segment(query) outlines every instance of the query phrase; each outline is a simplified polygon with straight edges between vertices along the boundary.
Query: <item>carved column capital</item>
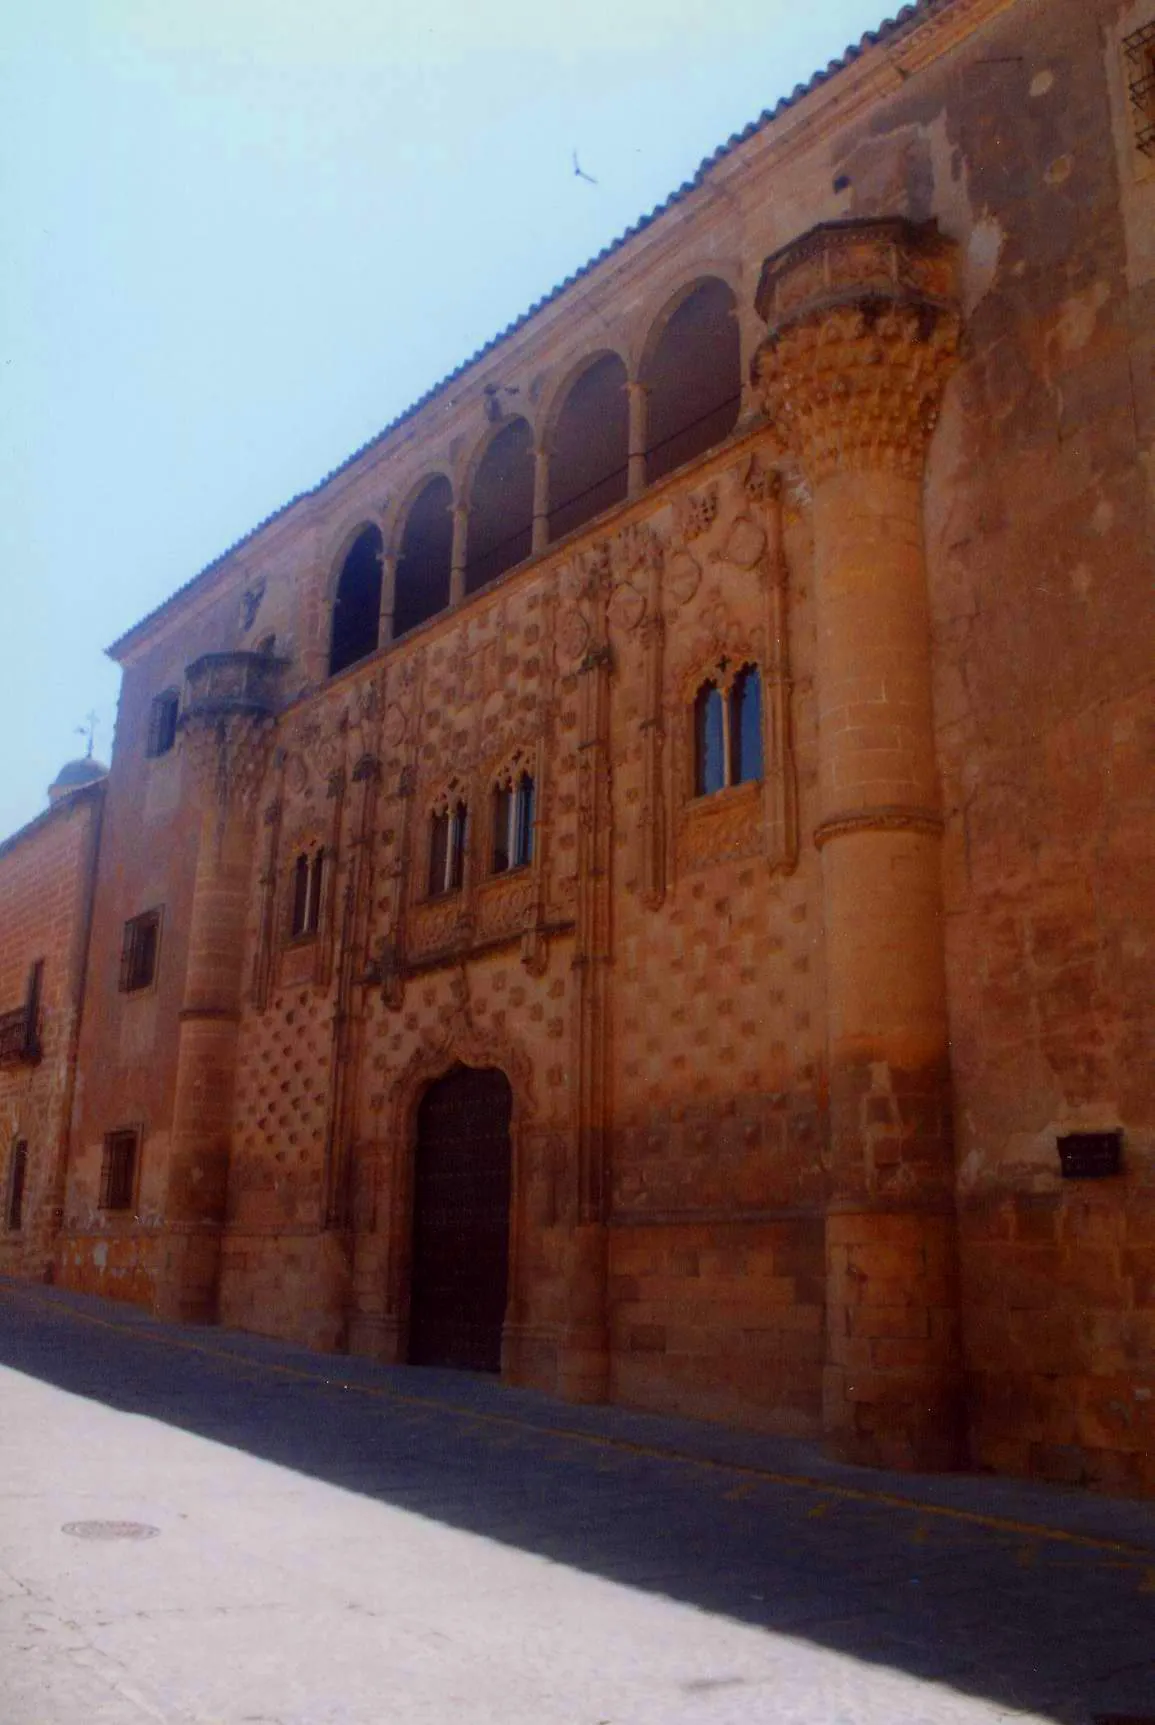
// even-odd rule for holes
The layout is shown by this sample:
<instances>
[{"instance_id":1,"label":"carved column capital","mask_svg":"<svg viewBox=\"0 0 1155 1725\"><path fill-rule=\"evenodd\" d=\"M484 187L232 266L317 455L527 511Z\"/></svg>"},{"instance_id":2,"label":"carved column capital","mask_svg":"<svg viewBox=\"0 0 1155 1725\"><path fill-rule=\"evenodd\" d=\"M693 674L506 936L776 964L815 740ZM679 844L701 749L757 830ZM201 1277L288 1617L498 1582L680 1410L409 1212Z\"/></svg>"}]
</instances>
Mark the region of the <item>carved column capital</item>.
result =
<instances>
[{"instance_id":1,"label":"carved column capital","mask_svg":"<svg viewBox=\"0 0 1155 1725\"><path fill-rule=\"evenodd\" d=\"M813 484L837 472L883 470L919 478L947 380L956 365L961 322L956 300L956 246L932 225L893 219L822 225L765 260L756 300L759 314L767 320L767 336L755 355L753 373L764 411Z\"/></svg>"},{"instance_id":2,"label":"carved column capital","mask_svg":"<svg viewBox=\"0 0 1155 1725\"><path fill-rule=\"evenodd\" d=\"M275 701L283 663L267 655L237 652L205 655L187 668L188 701L180 722L183 754L202 805L223 814L232 810L247 816L254 814L273 745Z\"/></svg>"}]
</instances>

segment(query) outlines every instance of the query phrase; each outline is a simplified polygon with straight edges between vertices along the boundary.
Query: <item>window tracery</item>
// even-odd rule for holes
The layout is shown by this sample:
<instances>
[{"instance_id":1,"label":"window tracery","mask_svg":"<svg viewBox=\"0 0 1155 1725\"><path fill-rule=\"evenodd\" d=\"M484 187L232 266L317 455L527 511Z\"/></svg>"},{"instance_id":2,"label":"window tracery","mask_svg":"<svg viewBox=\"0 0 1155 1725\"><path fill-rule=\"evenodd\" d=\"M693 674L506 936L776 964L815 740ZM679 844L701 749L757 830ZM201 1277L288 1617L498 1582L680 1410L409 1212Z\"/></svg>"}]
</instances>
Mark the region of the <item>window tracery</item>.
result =
<instances>
[{"instance_id":1,"label":"window tracery","mask_svg":"<svg viewBox=\"0 0 1155 1725\"><path fill-rule=\"evenodd\" d=\"M492 795L492 843L491 872L496 875L526 867L532 862L536 795L535 781L527 769L514 765L499 776L494 785Z\"/></svg>"},{"instance_id":2,"label":"window tracery","mask_svg":"<svg viewBox=\"0 0 1155 1725\"><path fill-rule=\"evenodd\" d=\"M468 825L468 809L464 794L455 787L435 805L431 813L429 843L428 897L433 898L461 890L465 877L465 860Z\"/></svg>"},{"instance_id":3,"label":"window tracery","mask_svg":"<svg viewBox=\"0 0 1155 1725\"><path fill-rule=\"evenodd\" d=\"M292 866L289 930L290 940L302 940L314 937L320 929L322 897L325 865L325 852L321 846L316 845L297 852Z\"/></svg>"},{"instance_id":4,"label":"window tracery","mask_svg":"<svg viewBox=\"0 0 1155 1725\"><path fill-rule=\"evenodd\" d=\"M709 796L727 788L763 779L762 677L758 666L748 661L735 666L724 658L710 677L701 683L695 695L693 717L693 792L696 797Z\"/></svg>"}]
</instances>

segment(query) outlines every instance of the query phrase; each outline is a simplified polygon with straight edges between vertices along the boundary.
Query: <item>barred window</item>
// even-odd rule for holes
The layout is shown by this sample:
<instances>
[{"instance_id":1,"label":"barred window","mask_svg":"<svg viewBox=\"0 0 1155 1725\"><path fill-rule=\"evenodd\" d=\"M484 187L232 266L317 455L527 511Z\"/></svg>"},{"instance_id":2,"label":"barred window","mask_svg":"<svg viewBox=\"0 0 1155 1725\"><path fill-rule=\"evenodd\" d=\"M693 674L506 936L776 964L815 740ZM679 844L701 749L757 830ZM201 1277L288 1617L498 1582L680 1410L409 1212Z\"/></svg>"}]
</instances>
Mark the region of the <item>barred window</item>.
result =
<instances>
[{"instance_id":1,"label":"barred window","mask_svg":"<svg viewBox=\"0 0 1155 1725\"><path fill-rule=\"evenodd\" d=\"M159 948L161 913L159 909L152 909L125 922L122 948L119 987L121 992L132 993L151 987L155 979Z\"/></svg>"},{"instance_id":2,"label":"barred window","mask_svg":"<svg viewBox=\"0 0 1155 1725\"><path fill-rule=\"evenodd\" d=\"M180 698L177 690L171 688L153 698L150 710L146 754L151 757L158 757L172 751L176 741Z\"/></svg>"},{"instance_id":3,"label":"barred window","mask_svg":"<svg viewBox=\"0 0 1155 1725\"><path fill-rule=\"evenodd\" d=\"M535 787L533 778L527 771L518 775L510 774L495 787L493 795L493 832L492 873L499 873L527 866L532 861L535 805Z\"/></svg>"},{"instance_id":4,"label":"barred window","mask_svg":"<svg viewBox=\"0 0 1155 1725\"><path fill-rule=\"evenodd\" d=\"M430 841L429 896L435 896L460 889L463 885L467 820L467 809L464 800L459 800L447 808L434 814L432 819Z\"/></svg>"},{"instance_id":5,"label":"barred window","mask_svg":"<svg viewBox=\"0 0 1155 1725\"><path fill-rule=\"evenodd\" d=\"M299 854L294 862L290 924L290 939L302 939L316 934L320 924L320 914L324 868L324 851L319 849Z\"/></svg>"},{"instance_id":6,"label":"barred window","mask_svg":"<svg viewBox=\"0 0 1155 1725\"><path fill-rule=\"evenodd\" d=\"M17 1232L21 1230L23 1222L23 1207L27 1169L28 1147L26 1139L16 1139L13 1144L9 1163L6 1202L6 1226L9 1231Z\"/></svg>"},{"instance_id":7,"label":"barred window","mask_svg":"<svg viewBox=\"0 0 1155 1725\"><path fill-rule=\"evenodd\" d=\"M1128 92L1132 112L1136 147L1147 156L1155 156L1155 19L1123 38L1123 45Z\"/></svg>"},{"instance_id":8,"label":"barred window","mask_svg":"<svg viewBox=\"0 0 1155 1725\"><path fill-rule=\"evenodd\" d=\"M760 780L763 775L762 706L760 673L755 665L745 664L727 681L724 663L718 678L703 683L696 694L694 709L694 792L701 797L741 783Z\"/></svg>"},{"instance_id":9,"label":"barred window","mask_svg":"<svg viewBox=\"0 0 1155 1725\"><path fill-rule=\"evenodd\" d=\"M137 1128L121 1128L105 1134L100 1191L100 1207L113 1212L133 1209L140 1133Z\"/></svg>"}]
</instances>

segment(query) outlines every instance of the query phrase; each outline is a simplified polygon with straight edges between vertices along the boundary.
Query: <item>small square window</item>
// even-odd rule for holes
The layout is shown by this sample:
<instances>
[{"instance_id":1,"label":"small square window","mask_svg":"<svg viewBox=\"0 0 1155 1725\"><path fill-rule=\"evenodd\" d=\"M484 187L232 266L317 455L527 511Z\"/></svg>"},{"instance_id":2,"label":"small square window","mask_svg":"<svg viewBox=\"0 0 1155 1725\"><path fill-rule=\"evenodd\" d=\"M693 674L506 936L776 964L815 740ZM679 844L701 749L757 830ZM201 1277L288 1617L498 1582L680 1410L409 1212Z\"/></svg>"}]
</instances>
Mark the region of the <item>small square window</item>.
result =
<instances>
[{"instance_id":1,"label":"small square window","mask_svg":"<svg viewBox=\"0 0 1155 1725\"><path fill-rule=\"evenodd\" d=\"M26 1140L18 1139L13 1144L9 1166L6 1202L6 1226L9 1231L18 1232L23 1228L23 1206L27 1169L28 1147Z\"/></svg>"},{"instance_id":2,"label":"small square window","mask_svg":"<svg viewBox=\"0 0 1155 1725\"><path fill-rule=\"evenodd\" d=\"M100 1188L100 1208L114 1212L133 1209L140 1133L136 1128L114 1130L105 1135Z\"/></svg>"},{"instance_id":3,"label":"small square window","mask_svg":"<svg viewBox=\"0 0 1155 1725\"><path fill-rule=\"evenodd\" d=\"M119 986L121 992L132 993L151 987L155 979L158 959L161 913L159 909L153 909L127 921L124 926Z\"/></svg>"},{"instance_id":4,"label":"small square window","mask_svg":"<svg viewBox=\"0 0 1155 1725\"><path fill-rule=\"evenodd\" d=\"M175 746L179 713L179 693L175 690L167 690L155 697L151 704L146 751L148 756L156 757L169 753Z\"/></svg>"}]
</instances>

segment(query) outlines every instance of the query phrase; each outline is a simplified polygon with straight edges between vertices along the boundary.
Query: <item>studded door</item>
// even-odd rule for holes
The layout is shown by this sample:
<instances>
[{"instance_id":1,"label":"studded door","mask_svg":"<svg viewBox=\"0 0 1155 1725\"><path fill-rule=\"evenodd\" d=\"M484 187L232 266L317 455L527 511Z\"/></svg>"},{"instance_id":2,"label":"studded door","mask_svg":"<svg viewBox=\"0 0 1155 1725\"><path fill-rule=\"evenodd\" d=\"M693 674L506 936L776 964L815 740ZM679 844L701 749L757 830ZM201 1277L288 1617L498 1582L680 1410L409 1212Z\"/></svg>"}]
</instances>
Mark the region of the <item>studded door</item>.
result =
<instances>
[{"instance_id":1,"label":"studded door","mask_svg":"<svg viewBox=\"0 0 1155 1725\"><path fill-rule=\"evenodd\" d=\"M501 1362L501 1336L507 1297L511 1178L510 1120L512 1099L509 1083L500 1071L457 1066L429 1088L419 1107L415 1168L409 1362L497 1372Z\"/></svg>"}]
</instances>

